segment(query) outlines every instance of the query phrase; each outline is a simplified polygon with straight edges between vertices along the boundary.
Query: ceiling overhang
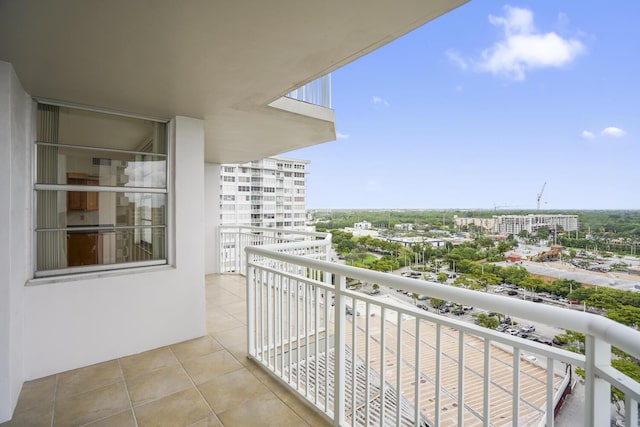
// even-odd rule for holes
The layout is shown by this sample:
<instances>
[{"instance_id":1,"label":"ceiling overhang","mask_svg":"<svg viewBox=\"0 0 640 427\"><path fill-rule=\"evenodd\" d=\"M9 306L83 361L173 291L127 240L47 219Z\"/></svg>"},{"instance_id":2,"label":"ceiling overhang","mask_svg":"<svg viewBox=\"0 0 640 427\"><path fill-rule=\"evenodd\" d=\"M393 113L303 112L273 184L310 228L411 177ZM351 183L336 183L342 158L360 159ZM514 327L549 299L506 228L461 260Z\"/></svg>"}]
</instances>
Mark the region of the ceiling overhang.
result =
<instances>
[{"instance_id":1,"label":"ceiling overhang","mask_svg":"<svg viewBox=\"0 0 640 427\"><path fill-rule=\"evenodd\" d=\"M320 112L320 106L310 107L299 101L281 101L281 97L292 90L366 54L462 4L467 0L349 0L330 0L319 2L292 0L267 1L257 0L178 1L168 0L144 1L117 0L103 1L94 0L75 1L0 0L0 60L12 63L25 90L33 96L157 117L186 116L205 120L205 159L212 162L246 161L335 139L333 112Z\"/></svg>"}]
</instances>

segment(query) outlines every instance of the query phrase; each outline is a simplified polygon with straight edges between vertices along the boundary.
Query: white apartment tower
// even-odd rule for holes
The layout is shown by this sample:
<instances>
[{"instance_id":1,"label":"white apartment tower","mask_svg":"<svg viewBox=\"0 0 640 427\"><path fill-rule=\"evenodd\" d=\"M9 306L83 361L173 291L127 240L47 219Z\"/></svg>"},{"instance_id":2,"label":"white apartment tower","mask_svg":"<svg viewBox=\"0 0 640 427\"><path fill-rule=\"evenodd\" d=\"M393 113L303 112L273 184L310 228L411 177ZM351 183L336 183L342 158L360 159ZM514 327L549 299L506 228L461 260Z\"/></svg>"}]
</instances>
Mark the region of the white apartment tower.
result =
<instances>
[{"instance_id":1,"label":"white apartment tower","mask_svg":"<svg viewBox=\"0 0 640 427\"><path fill-rule=\"evenodd\" d=\"M513 234L517 234L523 230L532 233L543 227L551 229L558 227L565 231L575 231L579 229L579 221L577 215L565 215L559 214L555 215L547 214L534 215L533 213L528 215L510 215L494 216L494 231L502 233Z\"/></svg>"},{"instance_id":2,"label":"white apartment tower","mask_svg":"<svg viewBox=\"0 0 640 427\"><path fill-rule=\"evenodd\" d=\"M305 228L306 210L306 177L309 161L279 157L270 157L263 159L241 164L221 164L221 181L220 204L221 225L239 225L259 227L301 229Z\"/></svg>"}]
</instances>

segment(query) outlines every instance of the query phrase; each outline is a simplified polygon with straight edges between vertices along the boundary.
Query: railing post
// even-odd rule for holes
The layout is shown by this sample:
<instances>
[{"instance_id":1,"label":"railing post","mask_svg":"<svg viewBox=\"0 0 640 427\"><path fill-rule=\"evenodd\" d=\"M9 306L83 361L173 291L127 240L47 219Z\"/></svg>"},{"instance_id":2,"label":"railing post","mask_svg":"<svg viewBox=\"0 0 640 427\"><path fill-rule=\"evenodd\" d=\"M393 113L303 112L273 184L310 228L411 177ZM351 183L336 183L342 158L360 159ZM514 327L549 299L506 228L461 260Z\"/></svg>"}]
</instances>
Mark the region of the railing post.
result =
<instances>
[{"instance_id":1,"label":"railing post","mask_svg":"<svg viewBox=\"0 0 640 427\"><path fill-rule=\"evenodd\" d=\"M234 265L235 271L237 274L241 274L241 269L240 271L241 265L240 261L241 255L240 242L242 234L241 233L240 229L239 228L236 232L236 236L234 244L234 252L235 250L234 259Z\"/></svg>"},{"instance_id":2,"label":"railing post","mask_svg":"<svg viewBox=\"0 0 640 427\"><path fill-rule=\"evenodd\" d=\"M336 282L334 321L335 326L334 337L334 411L333 419L334 421L334 426L340 426L345 416L345 343L344 339L346 328L346 313L345 315L346 305L344 295L346 287L346 277L342 275L336 275Z\"/></svg>"},{"instance_id":3,"label":"railing post","mask_svg":"<svg viewBox=\"0 0 640 427\"><path fill-rule=\"evenodd\" d=\"M597 376L596 371L596 366L609 366L611 362L611 345L590 335L586 335L585 340L585 412L585 425L595 427L609 425L610 421L610 406L608 403L610 400L611 386L606 380Z\"/></svg>"},{"instance_id":4,"label":"railing post","mask_svg":"<svg viewBox=\"0 0 640 427\"><path fill-rule=\"evenodd\" d=\"M634 427L638 425L638 401L630 397L632 396L626 395L625 398L625 426L630 427Z\"/></svg>"},{"instance_id":5,"label":"railing post","mask_svg":"<svg viewBox=\"0 0 640 427\"><path fill-rule=\"evenodd\" d=\"M256 357L255 329L255 272L253 266L251 265L253 260L253 254L247 253L247 260L246 285L247 321L247 354Z\"/></svg>"}]
</instances>

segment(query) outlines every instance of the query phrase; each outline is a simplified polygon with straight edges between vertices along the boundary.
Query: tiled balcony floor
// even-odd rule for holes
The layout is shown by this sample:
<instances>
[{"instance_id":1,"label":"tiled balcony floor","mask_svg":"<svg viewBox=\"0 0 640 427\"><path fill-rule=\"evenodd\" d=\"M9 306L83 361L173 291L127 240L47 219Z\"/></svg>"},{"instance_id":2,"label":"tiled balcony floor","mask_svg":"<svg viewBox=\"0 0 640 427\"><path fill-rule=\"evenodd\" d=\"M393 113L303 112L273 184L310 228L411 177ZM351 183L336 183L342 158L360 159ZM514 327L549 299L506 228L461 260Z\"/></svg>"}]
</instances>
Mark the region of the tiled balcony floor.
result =
<instances>
[{"instance_id":1,"label":"tiled balcony floor","mask_svg":"<svg viewBox=\"0 0 640 427\"><path fill-rule=\"evenodd\" d=\"M245 357L246 332L244 277L229 275L211 275L206 277L207 325L208 335L197 339L169 346L28 382L24 384L13 419L0 427L17 426L155 426L290 426L329 425L324 418Z\"/></svg>"}]
</instances>

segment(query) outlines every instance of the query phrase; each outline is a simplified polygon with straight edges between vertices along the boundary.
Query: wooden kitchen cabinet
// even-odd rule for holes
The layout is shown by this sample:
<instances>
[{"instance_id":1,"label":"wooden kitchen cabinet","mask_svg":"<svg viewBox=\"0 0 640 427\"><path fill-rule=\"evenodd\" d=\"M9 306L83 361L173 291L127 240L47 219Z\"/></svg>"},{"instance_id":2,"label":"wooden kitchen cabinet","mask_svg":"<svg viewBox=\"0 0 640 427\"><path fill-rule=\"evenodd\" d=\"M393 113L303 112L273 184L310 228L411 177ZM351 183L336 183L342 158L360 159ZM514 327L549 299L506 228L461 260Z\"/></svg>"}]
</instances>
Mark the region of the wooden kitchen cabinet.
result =
<instances>
[{"instance_id":1,"label":"wooden kitchen cabinet","mask_svg":"<svg viewBox=\"0 0 640 427\"><path fill-rule=\"evenodd\" d=\"M97 265L102 263L101 248L102 241L100 233L70 232L67 236L67 262L68 266Z\"/></svg>"},{"instance_id":2,"label":"wooden kitchen cabinet","mask_svg":"<svg viewBox=\"0 0 640 427\"><path fill-rule=\"evenodd\" d=\"M67 194L67 210L72 211L94 211L99 209L99 196L98 192L93 192L89 191L85 192L79 191L69 191ZM92 177L87 174L77 173L67 173L67 185L99 185L99 181L96 177Z\"/></svg>"}]
</instances>

